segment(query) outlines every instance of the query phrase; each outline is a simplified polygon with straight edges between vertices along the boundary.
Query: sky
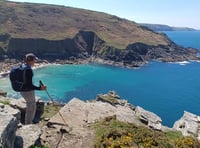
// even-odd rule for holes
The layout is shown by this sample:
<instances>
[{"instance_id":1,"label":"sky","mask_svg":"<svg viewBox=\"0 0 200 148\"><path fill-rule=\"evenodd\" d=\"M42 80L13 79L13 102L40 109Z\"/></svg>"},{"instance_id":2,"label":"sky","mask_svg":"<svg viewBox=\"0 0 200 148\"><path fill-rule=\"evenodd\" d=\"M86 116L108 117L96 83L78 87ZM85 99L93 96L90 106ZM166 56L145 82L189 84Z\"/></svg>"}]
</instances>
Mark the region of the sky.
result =
<instances>
[{"instance_id":1,"label":"sky","mask_svg":"<svg viewBox=\"0 0 200 148\"><path fill-rule=\"evenodd\" d=\"M11 1L21 2L42 3L51 4L62 5L71 7L87 9L88 10L92 10L100 12L104 12L113 15L133 21L137 23L162 24L177 27L188 27L196 29L200 29L200 17L196 17L200 15L200 0L13 0Z\"/></svg>"}]
</instances>

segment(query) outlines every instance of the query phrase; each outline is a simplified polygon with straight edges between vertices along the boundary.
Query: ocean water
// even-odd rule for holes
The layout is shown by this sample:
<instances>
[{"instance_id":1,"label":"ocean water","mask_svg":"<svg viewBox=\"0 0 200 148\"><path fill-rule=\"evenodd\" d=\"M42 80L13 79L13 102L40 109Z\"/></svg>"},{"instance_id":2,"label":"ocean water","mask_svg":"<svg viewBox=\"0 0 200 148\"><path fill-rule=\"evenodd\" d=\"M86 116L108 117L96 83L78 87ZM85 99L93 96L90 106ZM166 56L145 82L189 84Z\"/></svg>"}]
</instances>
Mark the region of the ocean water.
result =
<instances>
[{"instance_id":1,"label":"ocean water","mask_svg":"<svg viewBox=\"0 0 200 148\"><path fill-rule=\"evenodd\" d=\"M200 49L200 30L198 31L167 31L163 32L166 33L169 37L169 38L173 40L176 44L181 45L185 47L191 47L195 48Z\"/></svg>"},{"instance_id":2,"label":"ocean water","mask_svg":"<svg viewBox=\"0 0 200 148\"><path fill-rule=\"evenodd\" d=\"M40 79L47 85L47 90L48 92L54 100L66 103L74 97L84 100L94 99L97 94L106 93L111 90L115 90L121 98L126 99L135 106L139 105L145 109L154 112L162 118L164 125L172 127L175 121L179 119L183 115L184 111L188 111L198 115L200 115L199 105L200 103L200 95L199 91L200 87L200 63L196 62L170 63L152 62L138 69L132 69L103 65L93 64L71 65L54 65L35 70L34 71L34 82L37 86ZM197 42L200 38L200 31L198 34L197 39L193 39L195 32L166 32L173 41L186 47L189 46L200 49ZM8 90L8 96L20 97L19 93L12 91L7 77L0 80L0 89ZM44 91L36 91L36 95L45 100L49 100L47 93ZM184 36L191 36L191 41L188 43L188 38L181 38Z\"/></svg>"}]
</instances>

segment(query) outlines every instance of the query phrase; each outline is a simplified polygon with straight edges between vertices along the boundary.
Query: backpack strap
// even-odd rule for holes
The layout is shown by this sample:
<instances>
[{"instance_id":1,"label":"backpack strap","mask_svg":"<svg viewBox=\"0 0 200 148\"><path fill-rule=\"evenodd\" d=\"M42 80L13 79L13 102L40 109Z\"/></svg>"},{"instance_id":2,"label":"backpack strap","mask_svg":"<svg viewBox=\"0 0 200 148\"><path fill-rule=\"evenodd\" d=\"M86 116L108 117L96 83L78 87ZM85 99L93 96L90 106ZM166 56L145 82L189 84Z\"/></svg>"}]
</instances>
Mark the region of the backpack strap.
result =
<instances>
[{"instance_id":1,"label":"backpack strap","mask_svg":"<svg viewBox=\"0 0 200 148\"><path fill-rule=\"evenodd\" d=\"M27 71L26 67L23 71L23 81L25 85L26 83L26 69Z\"/></svg>"},{"instance_id":2,"label":"backpack strap","mask_svg":"<svg viewBox=\"0 0 200 148\"><path fill-rule=\"evenodd\" d=\"M26 84L26 72L28 69L32 69L26 64L24 64L21 66L24 68L23 73L23 83ZM24 66L25 67L23 67L23 66Z\"/></svg>"}]
</instances>

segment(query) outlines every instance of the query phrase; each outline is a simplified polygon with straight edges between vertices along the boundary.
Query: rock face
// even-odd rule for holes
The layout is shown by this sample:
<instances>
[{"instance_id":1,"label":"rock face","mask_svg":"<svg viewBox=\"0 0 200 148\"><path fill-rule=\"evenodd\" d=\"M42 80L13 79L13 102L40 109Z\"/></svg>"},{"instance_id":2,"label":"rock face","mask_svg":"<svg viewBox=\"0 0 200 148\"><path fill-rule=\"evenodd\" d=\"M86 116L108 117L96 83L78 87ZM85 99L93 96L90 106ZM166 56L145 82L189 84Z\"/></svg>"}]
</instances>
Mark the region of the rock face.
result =
<instances>
[{"instance_id":1,"label":"rock face","mask_svg":"<svg viewBox=\"0 0 200 148\"><path fill-rule=\"evenodd\" d=\"M41 137L44 144L47 143L55 147L58 143L59 139L57 138L62 136L63 143L59 143L59 148L70 147L76 148L83 147L91 147L94 136L94 132L91 130L90 125L95 122L104 118L109 117L115 116L117 120L135 124L139 126L147 126L157 130L161 130L162 126L160 117L151 112L145 110L140 107L136 107L131 106L128 102L124 100L120 100L120 97L114 93L109 93L104 95L98 95L97 98L98 101L86 102L76 98L74 98L67 103L60 111L60 113L58 113L54 116L48 121L49 127L44 128ZM62 135L62 132L55 132L60 130L58 128L64 128L69 134L74 136L69 138L66 134ZM138 120L138 117L143 117L148 124L141 122L141 120Z\"/></svg>"},{"instance_id":2,"label":"rock face","mask_svg":"<svg viewBox=\"0 0 200 148\"><path fill-rule=\"evenodd\" d=\"M68 137L70 136L65 135L62 137L62 141L66 141L64 142L59 144L59 148L71 147L75 148L86 147L90 147L93 143L94 139L94 132L91 128L90 125L96 121L103 119L106 117L112 116L116 116L117 119L123 121L127 122L140 124L140 122L136 119L134 115L134 111L128 107L123 107L119 105L114 106L109 103L104 102L100 101L89 102L85 102L79 99L75 98L74 98L64 106L60 111L60 113L61 114L58 113L49 120L49 125L53 126L53 128L50 128L46 127L41 137L43 142L44 140L47 144L48 143L54 147L58 144L59 139L58 138L62 136L60 132L58 133L59 128L65 128L70 135L73 135L73 137ZM68 127L64 126L66 121L67 126ZM54 129L57 128L56 132L52 129ZM64 122L62 118L63 117L64 118ZM51 132L48 131L50 130Z\"/></svg>"},{"instance_id":3,"label":"rock face","mask_svg":"<svg viewBox=\"0 0 200 148\"><path fill-rule=\"evenodd\" d=\"M14 109L8 106L9 105L4 105L0 103L0 135L0 147L3 148L14 148L14 144L16 135L17 126L19 122L20 118L20 114L19 110Z\"/></svg>"},{"instance_id":4,"label":"rock face","mask_svg":"<svg viewBox=\"0 0 200 148\"><path fill-rule=\"evenodd\" d=\"M5 148L13 148L14 146L15 136L18 122L16 118L10 115L11 116L5 115L0 114L0 123L1 121L0 130L0 136L1 134L0 141L0 147Z\"/></svg>"},{"instance_id":5,"label":"rock face","mask_svg":"<svg viewBox=\"0 0 200 148\"><path fill-rule=\"evenodd\" d=\"M9 105L7 105L0 103L0 148L23 148L29 147L35 144L39 138L41 134L41 129L37 126L39 125L23 125L21 124L19 127L19 123L25 123L24 122L24 118L26 106L24 99L10 99L2 97L0 97L0 101L3 102L9 102ZM37 100L37 109L36 113L35 120L37 123L41 120L40 117L44 110L44 102Z\"/></svg>"},{"instance_id":6,"label":"rock face","mask_svg":"<svg viewBox=\"0 0 200 148\"><path fill-rule=\"evenodd\" d=\"M179 131L181 131L184 136L192 136L197 137L200 141L200 129L199 131L200 123L200 116L198 116L194 114L190 113L186 111L185 111L183 115L179 120L174 123L173 128Z\"/></svg>"},{"instance_id":7,"label":"rock face","mask_svg":"<svg viewBox=\"0 0 200 148\"><path fill-rule=\"evenodd\" d=\"M0 52L0 56L2 59L6 59L2 57L11 58L16 58L20 59L28 52L32 52L36 54L40 58L49 60L54 61L58 59L62 60L79 59L87 59L90 61L100 61L101 58L104 63L119 64L125 66L137 67L147 63L152 60L156 60L168 62L183 61L194 60L198 60L200 59L196 56L197 50L190 48L184 48L176 45L172 42L168 45L159 45L155 46L151 45L147 45L142 43L134 43L129 45L124 49L119 49L112 46L109 46L100 38L93 32L89 31L79 31L74 38L70 39L69 38L61 40L33 39L29 38L29 39L7 37L6 43L8 43L7 51L3 52Z\"/></svg>"},{"instance_id":8,"label":"rock face","mask_svg":"<svg viewBox=\"0 0 200 148\"><path fill-rule=\"evenodd\" d=\"M25 119L26 103L24 99L22 98L18 99L12 99L8 100L10 101L10 106L19 110L20 110L21 115L20 120L21 123L24 124ZM40 118L44 111L44 102L41 100L37 98L36 101L36 112L34 120L35 123L37 123L41 120Z\"/></svg>"},{"instance_id":9,"label":"rock face","mask_svg":"<svg viewBox=\"0 0 200 148\"><path fill-rule=\"evenodd\" d=\"M81 59L87 58L99 51L99 50L105 46L104 41L99 38L94 32L81 31L72 39L57 40L37 39L31 39L13 38L9 38L8 37L9 41L7 52L8 57L13 58L17 58L15 57L22 58L26 52L33 52L41 58L48 59L48 60L63 59L68 59L72 57L79 58L83 58Z\"/></svg>"},{"instance_id":10,"label":"rock face","mask_svg":"<svg viewBox=\"0 0 200 148\"><path fill-rule=\"evenodd\" d=\"M20 148L26 148L30 147L35 144L36 144L40 136L42 131L41 130L39 126L34 124L30 125L25 125L17 129L16 134L15 147Z\"/></svg>"},{"instance_id":11,"label":"rock face","mask_svg":"<svg viewBox=\"0 0 200 148\"><path fill-rule=\"evenodd\" d=\"M162 121L160 117L153 113L145 110L142 108L138 106L137 106L135 110L136 117L137 115L141 121L142 122L149 126L150 127L157 130L161 130L162 126Z\"/></svg>"},{"instance_id":12,"label":"rock face","mask_svg":"<svg viewBox=\"0 0 200 148\"><path fill-rule=\"evenodd\" d=\"M2 90L0 90L0 96L2 96L6 97L7 96L7 92L6 92Z\"/></svg>"}]
</instances>

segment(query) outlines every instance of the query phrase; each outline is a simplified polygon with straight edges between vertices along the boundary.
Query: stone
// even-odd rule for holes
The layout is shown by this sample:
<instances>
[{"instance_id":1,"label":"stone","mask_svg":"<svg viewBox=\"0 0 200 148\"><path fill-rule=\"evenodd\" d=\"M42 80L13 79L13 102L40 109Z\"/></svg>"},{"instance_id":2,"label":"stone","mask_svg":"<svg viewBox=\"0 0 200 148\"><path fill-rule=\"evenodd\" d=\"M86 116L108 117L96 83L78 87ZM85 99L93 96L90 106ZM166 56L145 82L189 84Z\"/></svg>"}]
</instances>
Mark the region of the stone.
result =
<instances>
[{"instance_id":1,"label":"stone","mask_svg":"<svg viewBox=\"0 0 200 148\"><path fill-rule=\"evenodd\" d=\"M0 124L1 122L0 127L0 147L3 148L14 148L14 142L16 137L16 133L17 125L19 122L19 120L15 117L11 115L7 114L3 112L0 112Z\"/></svg>"},{"instance_id":2,"label":"stone","mask_svg":"<svg viewBox=\"0 0 200 148\"><path fill-rule=\"evenodd\" d=\"M40 136L42 132L40 128L39 129L38 125L32 124L28 125L24 125L18 129L17 130L16 135L17 137L15 143L15 147L20 148L27 148L32 146L38 141Z\"/></svg>"},{"instance_id":3,"label":"stone","mask_svg":"<svg viewBox=\"0 0 200 148\"><path fill-rule=\"evenodd\" d=\"M7 96L7 92L6 91L0 90L0 96L6 97Z\"/></svg>"},{"instance_id":4,"label":"stone","mask_svg":"<svg viewBox=\"0 0 200 148\"><path fill-rule=\"evenodd\" d=\"M198 116L192 113L185 111L184 112L184 113L182 117L177 121L174 123L173 128L176 130L181 131L184 136L193 136L198 138L199 140L200 138L200 133L199 129L200 125L200 116Z\"/></svg>"},{"instance_id":5,"label":"stone","mask_svg":"<svg viewBox=\"0 0 200 148\"><path fill-rule=\"evenodd\" d=\"M21 114L21 123L24 123L25 119L26 105L26 101L22 98L18 99L10 99L10 106L13 106L11 107L16 108L20 110ZM38 123L41 119L41 117L44 111L44 103L45 105L44 101L40 100L41 99L36 98L36 112L35 117L33 122L36 123Z\"/></svg>"},{"instance_id":6,"label":"stone","mask_svg":"<svg viewBox=\"0 0 200 148\"><path fill-rule=\"evenodd\" d=\"M135 110L135 115L138 116L141 121L142 122L148 126L149 127L157 130L161 130L162 126L161 122L162 124L162 122L161 118L154 113L143 109L142 107L138 106L137 106Z\"/></svg>"}]
</instances>

